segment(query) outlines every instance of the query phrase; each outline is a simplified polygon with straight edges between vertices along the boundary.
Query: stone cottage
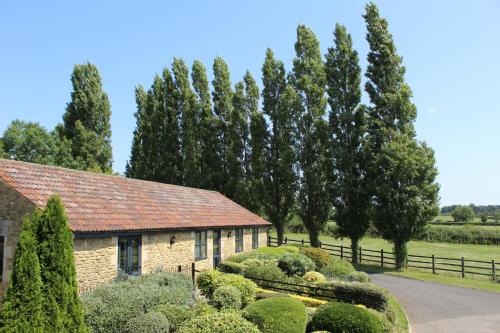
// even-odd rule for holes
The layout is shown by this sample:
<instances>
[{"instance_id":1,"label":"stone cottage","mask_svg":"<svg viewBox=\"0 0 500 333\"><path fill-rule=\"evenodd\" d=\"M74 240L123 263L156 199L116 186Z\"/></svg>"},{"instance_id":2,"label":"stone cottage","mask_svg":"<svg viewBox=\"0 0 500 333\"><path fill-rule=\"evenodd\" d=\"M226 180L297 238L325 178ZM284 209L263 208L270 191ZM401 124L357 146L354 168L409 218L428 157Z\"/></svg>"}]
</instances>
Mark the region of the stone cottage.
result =
<instances>
[{"instance_id":1,"label":"stone cottage","mask_svg":"<svg viewBox=\"0 0 500 333\"><path fill-rule=\"evenodd\" d=\"M61 197L68 217L69 225L74 234L74 251L79 288L85 290L113 279L120 269L129 274L147 273L159 268L171 269L180 265L187 266L195 262L197 269L207 269L215 266L222 260L236 253L266 245L266 234L271 224L217 192L114 176L0 159L0 270L2 285L1 296L6 288L12 270L14 253L22 220L37 207L43 208L50 195L57 194Z\"/></svg>"}]
</instances>

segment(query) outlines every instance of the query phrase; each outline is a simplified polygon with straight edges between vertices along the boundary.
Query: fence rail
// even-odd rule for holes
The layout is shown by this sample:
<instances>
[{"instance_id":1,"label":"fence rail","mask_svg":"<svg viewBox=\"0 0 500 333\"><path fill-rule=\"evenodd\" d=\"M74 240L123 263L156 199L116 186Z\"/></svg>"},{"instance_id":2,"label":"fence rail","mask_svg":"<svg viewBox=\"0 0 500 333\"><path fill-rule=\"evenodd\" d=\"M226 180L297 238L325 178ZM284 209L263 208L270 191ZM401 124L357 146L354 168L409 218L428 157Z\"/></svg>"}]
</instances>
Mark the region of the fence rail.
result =
<instances>
[{"instance_id":1,"label":"fence rail","mask_svg":"<svg viewBox=\"0 0 500 333\"><path fill-rule=\"evenodd\" d=\"M463 279L468 275L477 275L490 277L493 281L497 281L497 270L496 266L497 262L494 260L488 261L474 260L476 259L438 257L434 255L428 256L409 254L407 260L407 267L416 268L422 270L429 270L436 275L439 271L459 273ZM364 263L377 264L383 267L395 267L395 256L394 252L370 249L359 247L358 252L358 259L359 263ZM350 260L352 255L352 248L344 245L338 245L320 242L320 247L334 256ZM285 237L284 244L297 244L306 245L311 243L303 239L299 240ZM277 238L268 235L268 246L277 246Z\"/></svg>"}]
</instances>

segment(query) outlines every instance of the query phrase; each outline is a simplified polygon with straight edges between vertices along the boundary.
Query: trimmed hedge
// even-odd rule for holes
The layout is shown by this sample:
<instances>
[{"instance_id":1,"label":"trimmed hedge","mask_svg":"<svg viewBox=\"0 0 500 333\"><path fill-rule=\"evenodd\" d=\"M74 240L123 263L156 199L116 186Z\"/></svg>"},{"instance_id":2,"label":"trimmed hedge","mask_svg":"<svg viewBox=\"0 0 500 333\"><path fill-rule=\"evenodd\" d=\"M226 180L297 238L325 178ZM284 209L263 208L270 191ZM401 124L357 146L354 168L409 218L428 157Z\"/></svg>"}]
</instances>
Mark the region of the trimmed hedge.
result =
<instances>
[{"instance_id":1,"label":"trimmed hedge","mask_svg":"<svg viewBox=\"0 0 500 333\"><path fill-rule=\"evenodd\" d=\"M320 296L332 295L342 300L355 303L356 304L362 304L368 307L384 312L388 305L389 299L387 292L383 289L372 284L367 283L351 282L331 281L329 282L316 284L321 288L329 289L332 291L319 291Z\"/></svg>"},{"instance_id":2,"label":"trimmed hedge","mask_svg":"<svg viewBox=\"0 0 500 333\"><path fill-rule=\"evenodd\" d=\"M326 251L318 248L308 247L301 247L299 252L310 258L315 264L317 269L319 270L326 266L332 262L332 256Z\"/></svg>"},{"instance_id":3,"label":"trimmed hedge","mask_svg":"<svg viewBox=\"0 0 500 333\"><path fill-rule=\"evenodd\" d=\"M170 332L175 333L181 324L191 319L195 316L195 312L192 309L185 306L182 306L170 304L162 304L157 307L155 311L160 313L165 316L168 321L170 325Z\"/></svg>"},{"instance_id":4,"label":"trimmed hedge","mask_svg":"<svg viewBox=\"0 0 500 333\"><path fill-rule=\"evenodd\" d=\"M128 321L124 328L123 333L169 333L169 322L166 317L162 314L154 311L152 312L145 313Z\"/></svg>"},{"instance_id":5,"label":"trimmed hedge","mask_svg":"<svg viewBox=\"0 0 500 333\"><path fill-rule=\"evenodd\" d=\"M468 244L499 245L500 245L500 228L484 228L480 226L469 225L457 226L437 226L431 225L426 230L418 239L433 242L444 242Z\"/></svg>"},{"instance_id":6,"label":"trimmed hedge","mask_svg":"<svg viewBox=\"0 0 500 333\"><path fill-rule=\"evenodd\" d=\"M259 329L253 324L242 318L239 313L232 311L223 311L197 317L183 324L178 331L178 333L260 333Z\"/></svg>"},{"instance_id":7,"label":"trimmed hedge","mask_svg":"<svg viewBox=\"0 0 500 333\"><path fill-rule=\"evenodd\" d=\"M305 281L314 283L317 282L319 283L326 282L326 279L323 274L313 271L308 271L310 272L306 272L303 277Z\"/></svg>"},{"instance_id":8,"label":"trimmed hedge","mask_svg":"<svg viewBox=\"0 0 500 333\"><path fill-rule=\"evenodd\" d=\"M303 276L306 272L315 270L315 265L313 261L309 258L302 254L298 253L285 253L278 261L278 267L284 272L289 275L294 275Z\"/></svg>"},{"instance_id":9,"label":"trimmed hedge","mask_svg":"<svg viewBox=\"0 0 500 333\"><path fill-rule=\"evenodd\" d=\"M337 258L332 258L331 262L322 268L320 272L326 276L332 278L340 278L345 277L356 271L352 264L345 260Z\"/></svg>"},{"instance_id":10,"label":"trimmed hedge","mask_svg":"<svg viewBox=\"0 0 500 333\"><path fill-rule=\"evenodd\" d=\"M164 272L134 277L122 282L117 282L102 286L84 294L80 297L84 311L84 320L91 330L96 333L117 333L122 332L125 326L130 319L141 315L146 312L151 311L161 304L172 304L188 306L194 304L193 293L193 286L190 277L184 274L176 273L168 273Z\"/></svg>"},{"instance_id":11,"label":"trimmed hedge","mask_svg":"<svg viewBox=\"0 0 500 333\"><path fill-rule=\"evenodd\" d=\"M366 283L371 282L370 278L367 273L359 271L355 271L348 274L345 278L345 280L353 282L357 282Z\"/></svg>"},{"instance_id":12,"label":"trimmed hedge","mask_svg":"<svg viewBox=\"0 0 500 333\"><path fill-rule=\"evenodd\" d=\"M200 273L197 278L197 286L205 297L211 298L216 289L223 286L232 286L236 288L240 291L243 305L245 305L255 300L257 285L252 281L240 275L229 273L224 273L214 270L207 270Z\"/></svg>"},{"instance_id":13,"label":"trimmed hedge","mask_svg":"<svg viewBox=\"0 0 500 333\"><path fill-rule=\"evenodd\" d=\"M264 264L262 265L250 265L244 268L242 273L244 277L261 279L273 281L284 281L287 277L285 273L275 264ZM270 284L267 282L263 282L261 283ZM258 284L262 281L257 281Z\"/></svg>"},{"instance_id":14,"label":"trimmed hedge","mask_svg":"<svg viewBox=\"0 0 500 333\"><path fill-rule=\"evenodd\" d=\"M215 290L212 296L212 303L216 308L221 309L231 309L240 310L242 303L242 297L241 292L237 288L233 286L228 285L226 286L221 286Z\"/></svg>"},{"instance_id":15,"label":"trimmed hedge","mask_svg":"<svg viewBox=\"0 0 500 333\"><path fill-rule=\"evenodd\" d=\"M244 310L243 313L244 318L256 324L262 333L304 333L307 325L307 315L306 308L301 302L288 297L274 297L256 301L247 306Z\"/></svg>"},{"instance_id":16,"label":"trimmed hedge","mask_svg":"<svg viewBox=\"0 0 500 333\"><path fill-rule=\"evenodd\" d=\"M227 261L222 261L217 268L219 271L227 273L241 274L245 266L243 263L234 262L226 260ZM247 259L249 260L244 260L246 261L251 260L253 259Z\"/></svg>"},{"instance_id":17,"label":"trimmed hedge","mask_svg":"<svg viewBox=\"0 0 500 333\"><path fill-rule=\"evenodd\" d=\"M313 315L310 323L308 327L308 331L327 331L333 333L384 333L384 328L382 323L379 318L365 309L347 303L337 302L333 302L320 307Z\"/></svg>"}]
</instances>

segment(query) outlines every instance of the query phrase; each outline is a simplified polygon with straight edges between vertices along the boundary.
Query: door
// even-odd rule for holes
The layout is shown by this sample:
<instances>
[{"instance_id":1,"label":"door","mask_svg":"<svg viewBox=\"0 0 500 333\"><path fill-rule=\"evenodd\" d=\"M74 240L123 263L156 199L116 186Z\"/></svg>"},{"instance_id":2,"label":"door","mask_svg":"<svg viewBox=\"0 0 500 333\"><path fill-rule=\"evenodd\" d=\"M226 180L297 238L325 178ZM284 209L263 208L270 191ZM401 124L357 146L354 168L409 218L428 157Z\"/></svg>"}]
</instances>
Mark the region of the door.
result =
<instances>
[{"instance_id":1,"label":"door","mask_svg":"<svg viewBox=\"0 0 500 333\"><path fill-rule=\"evenodd\" d=\"M118 252L119 268L124 272L131 275L140 275L141 265L140 251L141 245L141 241L140 236L129 236L127 237L119 237L118 242Z\"/></svg>"},{"instance_id":2,"label":"door","mask_svg":"<svg viewBox=\"0 0 500 333\"><path fill-rule=\"evenodd\" d=\"M213 233L213 265L215 269L220 263L221 259L221 231L219 230L214 230Z\"/></svg>"}]
</instances>

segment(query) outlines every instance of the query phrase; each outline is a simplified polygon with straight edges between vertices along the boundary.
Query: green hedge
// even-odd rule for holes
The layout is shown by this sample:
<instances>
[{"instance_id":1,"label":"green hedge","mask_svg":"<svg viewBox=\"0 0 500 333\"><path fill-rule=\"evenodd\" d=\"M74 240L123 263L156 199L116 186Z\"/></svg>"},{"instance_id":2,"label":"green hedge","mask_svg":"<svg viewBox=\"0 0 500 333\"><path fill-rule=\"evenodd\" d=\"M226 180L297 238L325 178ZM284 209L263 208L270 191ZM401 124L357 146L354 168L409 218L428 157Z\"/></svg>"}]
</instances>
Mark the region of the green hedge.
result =
<instances>
[{"instance_id":1,"label":"green hedge","mask_svg":"<svg viewBox=\"0 0 500 333\"><path fill-rule=\"evenodd\" d=\"M307 325L307 315L306 308L301 302L289 297L273 297L271 298L263 299L253 302L244 309L243 314L244 318L256 324L262 333L304 333Z\"/></svg>"},{"instance_id":2,"label":"green hedge","mask_svg":"<svg viewBox=\"0 0 500 333\"><path fill-rule=\"evenodd\" d=\"M239 313L231 311L222 311L196 317L182 325L178 331L178 333L260 333L259 329L253 324L242 318Z\"/></svg>"},{"instance_id":3,"label":"green hedge","mask_svg":"<svg viewBox=\"0 0 500 333\"><path fill-rule=\"evenodd\" d=\"M219 287L215 290L212 296L212 303L216 308L221 309L231 309L240 310L242 303L242 296L240 290L233 286L228 285Z\"/></svg>"},{"instance_id":4,"label":"green hedge","mask_svg":"<svg viewBox=\"0 0 500 333\"><path fill-rule=\"evenodd\" d=\"M301 247L299 252L310 258L315 264L317 269L320 270L332 262L332 256L326 251L318 248L308 247Z\"/></svg>"},{"instance_id":5,"label":"green hedge","mask_svg":"<svg viewBox=\"0 0 500 333\"><path fill-rule=\"evenodd\" d=\"M343 278L356 271L352 264L345 260L337 258L332 258L331 262L322 268L320 272L326 276L332 278Z\"/></svg>"},{"instance_id":6,"label":"green hedge","mask_svg":"<svg viewBox=\"0 0 500 333\"><path fill-rule=\"evenodd\" d=\"M124 328L123 333L153 333L151 332L160 333L169 333L169 322L166 317L162 314L154 311L142 314L128 321Z\"/></svg>"},{"instance_id":7,"label":"green hedge","mask_svg":"<svg viewBox=\"0 0 500 333\"><path fill-rule=\"evenodd\" d=\"M84 312L84 318L87 325L91 328L92 332L99 333L117 333L122 332L127 322L131 319L151 310L152 312L159 304L173 304L186 306L194 304L193 293L193 286L190 277L184 274L176 273L157 273L138 277L134 277L124 281L112 283L98 288L81 296L81 300Z\"/></svg>"},{"instance_id":8,"label":"green hedge","mask_svg":"<svg viewBox=\"0 0 500 333\"><path fill-rule=\"evenodd\" d=\"M332 302L320 307L312 316L312 320L308 326L308 332L319 331L327 331L331 333L384 333L384 326L380 319L375 315L366 310L347 303L337 302Z\"/></svg>"},{"instance_id":9,"label":"green hedge","mask_svg":"<svg viewBox=\"0 0 500 333\"><path fill-rule=\"evenodd\" d=\"M480 226L467 225L461 226L438 226L430 225L427 229L419 238L419 239L431 242L447 242L454 243L473 244L496 245L500 245L500 228L484 228Z\"/></svg>"},{"instance_id":10,"label":"green hedge","mask_svg":"<svg viewBox=\"0 0 500 333\"><path fill-rule=\"evenodd\" d=\"M242 304L245 305L255 300L257 285L252 281L240 275L228 273L224 273L214 270L207 270L200 273L197 278L197 286L205 297L211 298L216 289L223 286L232 286L236 288L240 291L242 299Z\"/></svg>"},{"instance_id":11,"label":"green hedge","mask_svg":"<svg viewBox=\"0 0 500 333\"><path fill-rule=\"evenodd\" d=\"M181 324L191 319L196 315L194 310L188 307L184 306L169 304L161 304L154 310L159 313L165 316L168 321L170 325L170 333L175 333L178 329Z\"/></svg>"},{"instance_id":12,"label":"green hedge","mask_svg":"<svg viewBox=\"0 0 500 333\"><path fill-rule=\"evenodd\" d=\"M375 285L368 283L351 282L331 281L329 282L317 284L317 287L330 290L319 291L320 296L333 296L345 301L352 302L356 304L361 304L380 311L385 311L388 305L389 299L387 291Z\"/></svg>"},{"instance_id":13,"label":"green hedge","mask_svg":"<svg viewBox=\"0 0 500 333\"><path fill-rule=\"evenodd\" d=\"M278 267L284 272L289 275L303 276L306 272L315 270L316 266L312 260L306 256L302 254L298 253L285 253L278 261Z\"/></svg>"}]
</instances>

